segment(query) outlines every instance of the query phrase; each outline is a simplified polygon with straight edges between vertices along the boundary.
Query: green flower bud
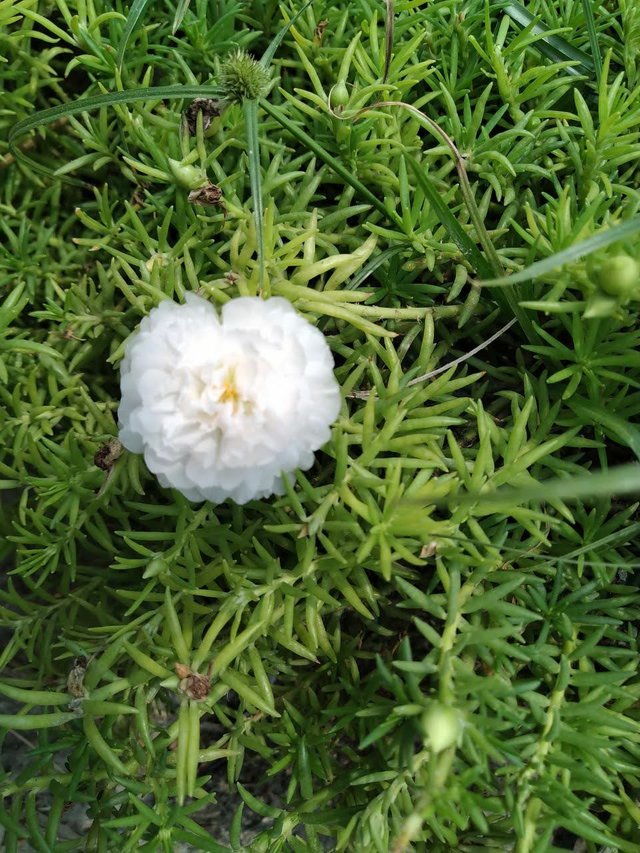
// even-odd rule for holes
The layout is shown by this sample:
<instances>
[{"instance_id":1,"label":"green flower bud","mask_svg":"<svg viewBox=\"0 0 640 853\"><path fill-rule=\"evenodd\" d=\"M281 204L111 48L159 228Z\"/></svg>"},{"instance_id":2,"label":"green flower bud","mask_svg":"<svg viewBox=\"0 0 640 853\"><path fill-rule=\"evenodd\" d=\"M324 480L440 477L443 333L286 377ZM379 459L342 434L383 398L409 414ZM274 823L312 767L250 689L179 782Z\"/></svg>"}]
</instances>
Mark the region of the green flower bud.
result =
<instances>
[{"instance_id":1,"label":"green flower bud","mask_svg":"<svg viewBox=\"0 0 640 853\"><path fill-rule=\"evenodd\" d=\"M185 189L194 190L208 183L206 173L200 168L192 165L184 164L183 162L168 158L168 162L169 168L177 184Z\"/></svg>"},{"instance_id":2,"label":"green flower bud","mask_svg":"<svg viewBox=\"0 0 640 853\"><path fill-rule=\"evenodd\" d=\"M169 574L169 567L165 560L161 557L156 556L151 559L143 575L143 579L146 579L164 574Z\"/></svg>"},{"instance_id":3,"label":"green flower bud","mask_svg":"<svg viewBox=\"0 0 640 853\"><path fill-rule=\"evenodd\" d=\"M602 292L596 292L587 300L584 312L582 316L586 319L606 318L614 316L619 307L619 301L613 298L605 296Z\"/></svg>"},{"instance_id":4,"label":"green flower bud","mask_svg":"<svg viewBox=\"0 0 640 853\"><path fill-rule=\"evenodd\" d=\"M438 702L433 702L422 716L422 726L425 737L433 752L437 754L453 745L457 742L461 729L459 716L455 709L443 705Z\"/></svg>"},{"instance_id":5,"label":"green flower bud","mask_svg":"<svg viewBox=\"0 0 640 853\"><path fill-rule=\"evenodd\" d=\"M349 92L345 82L340 80L333 88L330 93L330 104L333 109L340 107L344 107L349 101Z\"/></svg>"},{"instance_id":6,"label":"green flower bud","mask_svg":"<svg viewBox=\"0 0 640 853\"><path fill-rule=\"evenodd\" d=\"M220 76L220 85L226 100L232 103L240 103L246 99L256 99L265 96L270 80L270 74L260 63L243 50L237 50L229 55L221 67Z\"/></svg>"},{"instance_id":7,"label":"green flower bud","mask_svg":"<svg viewBox=\"0 0 640 853\"><path fill-rule=\"evenodd\" d=\"M640 291L640 268L637 261L627 255L617 255L606 260L600 265L597 271L597 282L602 291L612 296L629 298Z\"/></svg>"}]
</instances>

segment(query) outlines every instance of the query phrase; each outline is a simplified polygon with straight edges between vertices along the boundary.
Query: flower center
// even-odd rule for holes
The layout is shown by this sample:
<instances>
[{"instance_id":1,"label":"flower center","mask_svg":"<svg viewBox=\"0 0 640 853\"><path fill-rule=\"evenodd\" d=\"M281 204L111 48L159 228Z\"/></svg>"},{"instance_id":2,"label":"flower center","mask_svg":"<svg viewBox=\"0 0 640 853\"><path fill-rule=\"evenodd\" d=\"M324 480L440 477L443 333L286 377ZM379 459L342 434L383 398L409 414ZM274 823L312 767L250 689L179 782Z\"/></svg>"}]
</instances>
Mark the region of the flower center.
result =
<instances>
[{"instance_id":1,"label":"flower center","mask_svg":"<svg viewBox=\"0 0 640 853\"><path fill-rule=\"evenodd\" d=\"M234 383L233 380L225 379L223 386L223 391L217 401L223 403L231 402L234 406L238 404L239 400L239 396L237 388Z\"/></svg>"},{"instance_id":2,"label":"flower center","mask_svg":"<svg viewBox=\"0 0 640 853\"><path fill-rule=\"evenodd\" d=\"M230 368L222 382L222 391L218 399L218 403L227 403L231 404L231 411L235 415L242 402L238 388L236 383L235 368Z\"/></svg>"}]
</instances>

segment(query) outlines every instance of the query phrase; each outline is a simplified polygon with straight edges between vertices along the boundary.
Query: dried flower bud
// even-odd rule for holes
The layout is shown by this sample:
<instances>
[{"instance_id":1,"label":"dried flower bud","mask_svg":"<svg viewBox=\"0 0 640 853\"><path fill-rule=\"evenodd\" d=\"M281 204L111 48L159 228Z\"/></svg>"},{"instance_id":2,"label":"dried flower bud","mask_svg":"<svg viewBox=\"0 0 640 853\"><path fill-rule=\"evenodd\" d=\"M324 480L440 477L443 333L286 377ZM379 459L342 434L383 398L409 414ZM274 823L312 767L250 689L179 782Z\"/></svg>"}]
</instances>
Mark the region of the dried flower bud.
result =
<instances>
[{"instance_id":1,"label":"dried flower bud","mask_svg":"<svg viewBox=\"0 0 640 853\"><path fill-rule=\"evenodd\" d=\"M317 48L321 46L324 38L325 31L329 23L327 19L321 19L317 24L314 30L313 38L314 44Z\"/></svg>"},{"instance_id":2,"label":"dried flower bud","mask_svg":"<svg viewBox=\"0 0 640 853\"><path fill-rule=\"evenodd\" d=\"M77 699L83 698L88 694L84 686L84 678L86 673L88 662L85 656L75 658L73 666L68 675L67 682L67 690L71 696Z\"/></svg>"},{"instance_id":3,"label":"dried flower bud","mask_svg":"<svg viewBox=\"0 0 640 853\"><path fill-rule=\"evenodd\" d=\"M115 438L110 440L97 451L94 457L94 464L99 468L105 471L110 471L117 460L121 455L124 449L122 443Z\"/></svg>"},{"instance_id":4,"label":"dried flower bud","mask_svg":"<svg viewBox=\"0 0 640 853\"><path fill-rule=\"evenodd\" d=\"M203 701L209 695L211 684L210 676L199 674L191 670L189 666L176 662L175 667L176 675L180 678L179 689L190 699L194 701Z\"/></svg>"},{"instance_id":5,"label":"dried flower bud","mask_svg":"<svg viewBox=\"0 0 640 853\"><path fill-rule=\"evenodd\" d=\"M243 50L237 50L230 54L222 65L220 73L220 85L223 91L225 99L232 103L240 103L246 99L256 99L265 96L270 80L270 74L260 63Z\"/></svg>"},{"instance_id":6,"label":"dried flower bud","mask_svg":"<svg viewBox=\"0 0 640 853\"><path fill-rule=\"evenodd\" d=\"M206 131L211 125L213 119L221 115L225 106L225 102L221 100L209 98L196 98L183 113L183 116L190 135L196 134L198 115L202 113L203 130Z\"/></svg>"},{"instance_id":7,"label":"dried flower bud","mask_svg":"<svg viewBox=\"0 0 640 853\"><path fill-rule=\"evenodd\" d=\"M197 204L205 206L219 206L224 208L222 190L214 184L209 183L191 191L188 196L188 201L193 204Z\"/></svg>"}]
</instances>

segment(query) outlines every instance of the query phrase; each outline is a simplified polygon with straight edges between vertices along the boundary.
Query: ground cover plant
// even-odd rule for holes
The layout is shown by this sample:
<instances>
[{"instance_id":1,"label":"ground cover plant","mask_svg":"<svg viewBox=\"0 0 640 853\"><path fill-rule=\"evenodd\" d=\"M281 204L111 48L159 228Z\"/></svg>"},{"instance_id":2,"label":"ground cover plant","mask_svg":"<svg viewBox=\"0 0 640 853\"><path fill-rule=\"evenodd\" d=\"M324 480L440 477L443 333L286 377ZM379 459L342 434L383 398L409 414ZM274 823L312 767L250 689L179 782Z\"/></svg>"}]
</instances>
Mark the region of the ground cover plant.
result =
<instances>
[{"instance_id":1,"label":"ground cover plant","mask_svg":"<svg viewBox=\"0 0 640 853\"><path fill-rule=\"evenodd\" d=\"M2 732L0 844L4 850L403 851L637 851L640 847L640 727L638 537L640 362L637 310L640 294L640 7L632 0L504 0L195 1L0 0L0 331L0 465L3 583L0 587ZM142 460L118 444L119 373L125 341L154 306L194 291L219 307L237 295L281 295L323 332L333 352L343 402L329 442L282 496L247 503L195 504L159 485ZM68 813L82 815L82 830L69 831Z\"/></svg>"}]
</instances>

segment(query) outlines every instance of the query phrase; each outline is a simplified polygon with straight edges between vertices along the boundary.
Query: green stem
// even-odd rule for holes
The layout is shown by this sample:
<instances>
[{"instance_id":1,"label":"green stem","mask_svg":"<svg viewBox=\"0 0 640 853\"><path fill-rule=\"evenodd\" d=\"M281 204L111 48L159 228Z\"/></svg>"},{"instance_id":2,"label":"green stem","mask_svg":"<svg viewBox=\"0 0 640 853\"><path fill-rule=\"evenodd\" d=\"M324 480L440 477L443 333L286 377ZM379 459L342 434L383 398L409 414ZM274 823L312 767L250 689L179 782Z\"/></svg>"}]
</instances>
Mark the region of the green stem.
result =
<instances>
[{"instance_id":1,"label":"green stem","mask_svg":"<svg viewBox=\"0 0 640 853\"><path fill-rule=\"evenodd\" d=\"M269 295L269 283L265 278L264 223L261 176L260 154L258 130L258 102L254 99L244 99L243 108L247 138L248 163L254 215L258 262L260 292L266 299Z\"/></svg>"},{"instance_id":2,"label":"green stem","mask_svg":"<svg viewBox=\"0 0 640 853\"><path fill-rule=\"evenodd\" d=\"M553 745L553 734L554 726L563 706L571 672L569 659L577 644L575 633L572 639L564 643L563 654L560 663L560 669L553 692L550 697L541 734L534 753L520 777L518 786L519 790L516 806L520 812L524 812L524 829L522 837L517 840L515 853L531 853L537 836L539 815L542 809L542 803L539 798L532 796L532 781L540 776Z\"/></svg>"}]
</instances>

